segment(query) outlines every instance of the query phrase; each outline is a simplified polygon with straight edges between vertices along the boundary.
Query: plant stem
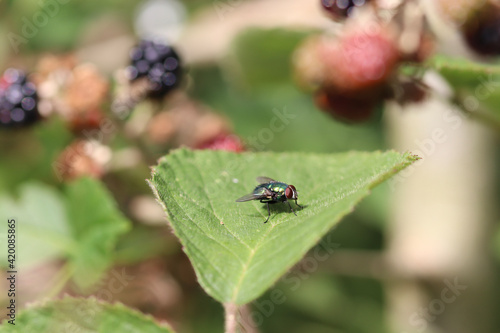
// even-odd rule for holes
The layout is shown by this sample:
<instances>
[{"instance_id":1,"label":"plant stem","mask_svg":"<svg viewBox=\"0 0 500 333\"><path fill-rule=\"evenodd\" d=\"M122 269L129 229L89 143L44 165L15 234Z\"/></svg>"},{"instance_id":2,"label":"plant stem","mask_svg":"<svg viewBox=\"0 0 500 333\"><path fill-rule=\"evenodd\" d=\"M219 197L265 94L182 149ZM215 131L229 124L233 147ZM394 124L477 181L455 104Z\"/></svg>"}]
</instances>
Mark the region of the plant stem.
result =
<instances>
[{"instance_id":1,"label":"plant stem","mask_svg":"<svg viewBox=\"0 0 500 333\"><path fill-rule=\"evenodd\" d=\"M396 266L395 268L383 253L377 251L357 250L339 250L333 255L321 266L321 270L337 275L341 275L355 277L372 278L381 280L396 279L402 277Z\"/></svg>"},{"instance_id":2,"label":"plant stem","mask_svg":"<svg viewBox=\"0 0 500 333\"><path fill-rule=\"evenodd\" d=\"M224 304L225 314L225 333L237 333L238 331L246 333L259 333L257 326L253 320L250 312L250 308L247 304L241 306L231 303ZM239 326L242 330L237 330Z\"/></svg>"},{"instance_id":3,"label":"plant stem","mask_svg":"<svg viewBox=\"0 0 500 333\"><path fill-rule=\"evenodd\" d=\"M238 324L237 320L238 306L232 303L226 303L225 305L224 303L225 315L225 333L236 333Z\"/></svg>"},{"instance_id":4,"label":"plant stem","mask_svg":"<svg viewBox=\"0 0 500 333\"><path fill-rule=\"evenodd\" d=\"M244 333L259 333L259 331L256 324L253 319L251 315L250 307L247 303L239 308L239 314L241 319L240 323Z\"/></svg>"},{"instance_id":5,"label":"plant stem","mask_svg":"<svg viewBox=\"0 0 500 333\"><path fill-rule=\"evenodd\" d=\"M387 293L389 322L395 332L417 332L423 330L412 320L419 317L422 311L433 310L437 302L443 303L450 284L458 284L467 289L452 301L446 303L446 311L435 313L424 321L429 331L463 333L472 332L494 332L494 277L487 247L483 246L488 240L488 233L494 220L494 181L495 177L494 146L491 133L440 99L430 98L422 104L406 106L404 111L391 104L385 111L390 140L395 149L412 151L423 157L422 161L400 175L392 185L392 198L391 213L388 225L389 231L387 258L407 279L385 281ZM473 316L462 316L465 310L478 308L482 310Z\"/></svg>"}]
</instances>

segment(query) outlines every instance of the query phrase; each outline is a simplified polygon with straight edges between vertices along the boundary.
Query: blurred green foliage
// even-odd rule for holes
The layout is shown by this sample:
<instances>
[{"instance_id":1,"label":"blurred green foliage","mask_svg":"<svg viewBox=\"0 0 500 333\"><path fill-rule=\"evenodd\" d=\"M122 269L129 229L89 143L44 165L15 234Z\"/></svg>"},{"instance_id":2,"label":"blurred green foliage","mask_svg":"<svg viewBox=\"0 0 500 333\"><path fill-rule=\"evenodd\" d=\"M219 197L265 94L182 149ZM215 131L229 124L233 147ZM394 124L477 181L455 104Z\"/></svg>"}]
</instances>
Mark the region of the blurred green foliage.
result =
<instances>
[{"instance_id":1,"label":"blurred green foliage","mask_svg":"<svg viewBox=\"0 0 500 333\"><path fill-rule=\"evenodd\" d=\"M80 40L81 33L101 16L110 15L117 17L123 17L132 18L136 7L141 2L137 0L127 1L112 0L100 1L95 0L85 1L68 1L48 0L44 1L30 0L11 1L0 14L4 31L14 34L25 39L20 46L20 50L24 53L38 53L46 51L68 51L76 48ZM123 22L130 26L131 21L128 19Z\"/></svg>"},{"instance_id":2,"label":"blurred green foliage","mask_svg":"<svg viewBox=\"0 0 500 333\"><path fill-rule=\"evenodd\" d=\"M160 325L150 317L138 312L119 303L115 304L111 304L99 301L93 298L86 299L66 297L62 299L48 301L26 309L19 314L14 325L7 324L0 327L0 332L5 333L21 332L20 327L24 333L80 332L85 331L98 333L117 332L140 333L174 333L166 324Z\"/></svg>"},{"instance_id":3,"label":"blurred green foliage","mask_svg":"<svg viewBox=\"0 0 500 333\"><path fill-rule=\"evenodd\" d=\"M456 104L466 112L475 117L485 120L487 124L498 130L500 129L500 110L497 105L500 105L500 65L497 63L480 63L462 58L454 58L441 55L437 55L428 61L428 66L436 70L444 77L454 90Z\"/></svg>"},{"instance_id":4,"label":"blurred green foliage","mask_svg":"<svg viewBox=\"0 0 500 333\"><path fill-rule=\"evenodd\" d=\"M66 186L63 194L56 189L32 181L24 183L19 190L19 199L14 198L5 193L0 193L0 214L3 221L12 218L16 219L18 236L17 245L23 254L16 260L21 270L55 259L66 259L74 282L81 290L86 290L100 280L105 272L113 265L114 251L118 237L126 232L130 227L130 223L117 208L113 199L100 182L90 179L83 178ZM3 223L2 234L7 234ZM3 265L7 263L6 257L1 263Z\"/></svg>"}]
</instances>

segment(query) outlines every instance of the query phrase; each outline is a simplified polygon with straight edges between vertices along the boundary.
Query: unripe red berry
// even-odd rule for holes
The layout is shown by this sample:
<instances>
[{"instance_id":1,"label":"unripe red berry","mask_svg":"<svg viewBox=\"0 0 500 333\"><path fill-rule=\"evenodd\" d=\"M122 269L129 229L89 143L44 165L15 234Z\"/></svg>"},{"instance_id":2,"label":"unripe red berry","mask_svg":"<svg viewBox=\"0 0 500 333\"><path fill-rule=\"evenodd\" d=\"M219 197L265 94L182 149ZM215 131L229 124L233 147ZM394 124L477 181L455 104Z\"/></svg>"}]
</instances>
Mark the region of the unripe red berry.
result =
<instances>
[{"instance_id":1,"label":"unripe red berry","mask_svg":"<svg viewBox=\"0 0 500 333\"><path fill-rule=\"evenodd\" d=\"M341 91L349 91L351 92L379 86L385 83L390 76L394 73L399 60L399 52L395 42L382 28L375 32L354 31L346 35L342 36L338 43L324 43L320 49L320 55L325 67L325 86L332 86Z\"/></svg>"},{"instance_id":2,"label":"unripe red berry","mask_svg":"<svg viewBox=\"0 0 500 333\"><path fill-rule=\"evenodd\" d=\"M245 151L245 148L240 139L235 135L222 134L208 141L201 144L196 148L200 149L221 150L239 152Z\"/></svg>"}]
</instances>

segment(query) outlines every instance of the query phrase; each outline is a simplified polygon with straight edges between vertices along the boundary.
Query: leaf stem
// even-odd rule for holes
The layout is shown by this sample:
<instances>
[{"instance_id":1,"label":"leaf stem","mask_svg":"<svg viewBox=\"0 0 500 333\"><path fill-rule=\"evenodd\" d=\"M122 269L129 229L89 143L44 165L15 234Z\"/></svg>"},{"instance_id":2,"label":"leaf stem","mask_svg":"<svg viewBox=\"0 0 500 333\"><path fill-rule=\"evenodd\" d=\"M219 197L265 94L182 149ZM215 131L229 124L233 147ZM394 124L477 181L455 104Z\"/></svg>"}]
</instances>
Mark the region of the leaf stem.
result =
<instances>
[{"instance_id":1,"label":"leaf stem","mask_svg":"<svg viewBox=\"0 0 500 333\"><path fill-rule=\"evenodd\" d=\"M457 96L451 100L452 103L462 111L463 111L466 116L470 116L488 126L493 127L496 131L500 131L500 120L498 116L495 116L495 114L487 108L483 106L479 106L478 110L472 112L468 110L465 106L465 96Z\"/></svg>"},{"instance_id":2,"label":"leaf stem","mask_svg":"<svg viewBox=\"0 0 500 333\"><path fill-rule=\"evenodd\" d=\"M224 303L225 315L225 333L237 333L238 331L242 332L247 333L259 333L257 326L253 319L251 315L250 308L247 304L240 306L233 303ZM238 327L242 329L238 330Z\"/></svg>"},{"instance_id":3,"label":"leaf stem","mask_svg":"<svg viewBox=\"0 0 500 333\"><path fill-rule=\"evenodd\" d=\"M246 304L240 307L239 308L239 314L241 319L240 324L243 332L248 333L259 333L259 331L256 324L251 315L250 306Z\"/></svg>"},{"instance_id":4,"label":"leaf stem","mask_svg":"<svg viewBox=\"0 0 500 333\"><path fill-rule=\"evenodd\" d=\"M224 303L225 317L225 333L236 333L238 324L237 321L237 315L238 309L237 305L236 305L232 303L226 303L225 305Z\"/></svg>"}]
</instances>

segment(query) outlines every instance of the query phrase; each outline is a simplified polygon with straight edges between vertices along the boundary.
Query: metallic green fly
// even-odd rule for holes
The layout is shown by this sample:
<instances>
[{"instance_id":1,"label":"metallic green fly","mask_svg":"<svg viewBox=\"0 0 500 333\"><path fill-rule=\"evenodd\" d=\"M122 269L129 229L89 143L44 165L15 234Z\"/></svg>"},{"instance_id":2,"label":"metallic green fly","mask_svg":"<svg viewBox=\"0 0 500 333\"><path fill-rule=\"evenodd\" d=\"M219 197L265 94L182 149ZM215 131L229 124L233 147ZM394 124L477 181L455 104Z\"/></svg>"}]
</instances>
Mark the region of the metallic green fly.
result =
<instances>
[{"instance_id":1,"label":"metallic green fly","mask_svg":"<svg viewBox=\"0 0 500 333\"><path fill-rule=\"evenodd\" d=\"M292 185L289 185L285 183L276 181L270 178L266 177L258 177L257 180L260 184L254 189L252 193L246 195L236 200L236 202L244 202L254 200L258 200L262 203L266 203L268 211L268 217L264 223L268 222L270 215L270 211L269 204L272 204L280 202L287 202L292 212L297 215L290 204L288 200L295 200L295 203L298 207L303 208L297 202L298 196L296 188Z\"/></svg>"}]
</instances>

